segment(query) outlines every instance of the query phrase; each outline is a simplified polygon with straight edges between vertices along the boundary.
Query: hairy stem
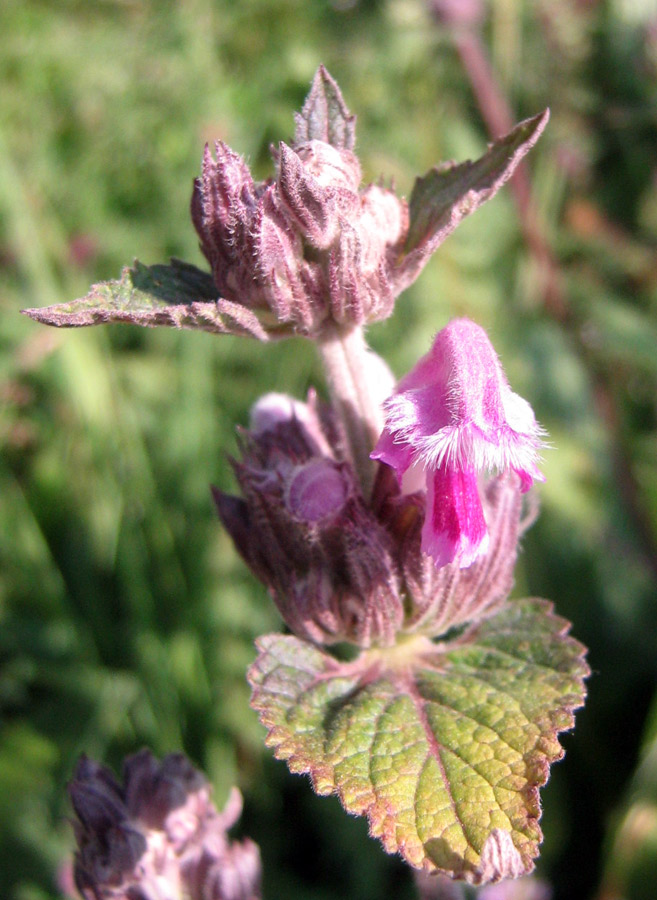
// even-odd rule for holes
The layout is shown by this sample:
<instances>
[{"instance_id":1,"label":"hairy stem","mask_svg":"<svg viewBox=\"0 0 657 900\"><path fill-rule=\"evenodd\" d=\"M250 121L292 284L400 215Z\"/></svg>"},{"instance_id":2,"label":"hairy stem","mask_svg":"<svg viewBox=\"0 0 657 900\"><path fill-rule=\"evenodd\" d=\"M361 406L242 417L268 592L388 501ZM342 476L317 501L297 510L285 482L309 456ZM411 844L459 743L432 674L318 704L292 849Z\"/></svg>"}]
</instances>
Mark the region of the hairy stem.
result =
<instances>
[{"instance_id":1,"label":"hairy stem","mask_svg":"<svg viewBox=\"0 0 657 900\"><path fill-rule=\"evenodd\" d=\"M359 478L365 497L369 496L374 479L375 465L369 457L383 426L383 415L378 399L380 393L373 382L375 375L369 350L361 327L340 328L336 325L324 332L317 345L324 367L331 400L343 423L353 464Z\"/></svg>"}]
</instances>

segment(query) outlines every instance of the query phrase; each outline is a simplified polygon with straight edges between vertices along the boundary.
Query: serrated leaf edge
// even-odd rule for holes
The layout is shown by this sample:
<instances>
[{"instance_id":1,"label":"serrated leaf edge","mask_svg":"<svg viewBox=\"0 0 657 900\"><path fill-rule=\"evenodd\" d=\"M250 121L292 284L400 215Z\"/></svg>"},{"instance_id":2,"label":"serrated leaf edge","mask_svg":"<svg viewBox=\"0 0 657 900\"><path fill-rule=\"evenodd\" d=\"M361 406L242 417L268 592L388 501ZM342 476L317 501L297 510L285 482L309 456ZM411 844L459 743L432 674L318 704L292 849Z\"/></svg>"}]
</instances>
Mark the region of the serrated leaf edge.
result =
<instances>
[{"instance_id":1,"label":"serrated leaf edge","mask_svg":"<svg viewBox=\"0 0 657 900\"><path fill-rule=\"evenodd\" d=\"M44 307L22 309L21 313L40 323L55 327L72 328L109 324L131 324L146 327L172 327L177 329L200 330L211 333L249 336L266 342L271 338L253 311L240 304L220 298L213 300L197 300L176 304L160 304L153 308L113 308L107 303L106 292L121 289L137 292L141 289L129 285L127 281L142 269L152 269L135 260L134 264L123 268L119 279L112 279L94 284L85 296L76 300ZM189 269L200 275L207 274L183 262L173 260L171 268ZM97 299L98 307L92 306Z\"/></svg>"},{"instance_id":2,"label":"serrated leaf edge","mask_svg":"<svg viewBox=\"0 0 657 900\"><path fill-rule=\"evenodd\" d=\"M528 812L527 824L534 824L537 834L536 840L527 839L529 850L522 859L525 873L532 872L542 837L539 821L541 813L539 790L548 780L551 765L562 758L565 752L556 737L574 726L576 710L584 704L585 692L584 679L590 675L590 669L584 658L587 649L580 642L570 636L571 623L554 612L553 602L540 598L525 598L524 604L532 604L554 623L555 627L550 636L567 641L573 651L569 659L572 670L567 674L580 685L579 693L566 695L558 711L548 711L547 718L535 723L539 730L536 743L523 757L530 775L521 792ZM441 871L426 856L420 867L408 857L404 846L382 828L385 812L375 800L361 810L348 805L343 788L336 782L333 764L325 762L310 761L280 728L259 702L260 677L273 671L264 672L259 664L263 659L263 654L271 654L271 646L280 641L297 645L300 639L271 633L256 640L259 656L246 673L252 691L251 704L267 731L265 742L277 759L284 760L293 774L308 774L316 792L321 795L336 794L346 811L367 817L371 836L380 838L387 852L401 854L410 864L429 872ZM313 680L300 691L297 697L322 681L343 675L355 681L354 690L358 684L358 671L363 675L371 670L370 651L345 668L319 646L308 645L321 659L324 670L320 675L306 670ZM514 873L497 871L494 863L484 857L484 843L478 868L443 873L476 884L519 876L518 859L511 854L506 854ZM473 626L454 642L434 643L435 651L448 653L470 643L476 643L478 635L488 621ZM490 848L491 859L500 861L499 845L505 841L498 834ZM444 783L453 802L451 786L443 771ZM432 742L438 740L424 724L425 735L430 732ZM378 677L383 677L385 671L379 670ZM501 829L493 829L490 836ZM464 827L463 835L468 840Z\"/></svg>"},{"instance_id":3,"label":"serrated leaf edge","mask_svg":"<svg viewBox=\"0 0 657 900\"><path fill-rule=\"evenodd\" d=\"M406 242L394 272L395 292L403 291L418 275L432 254L453 232L463 220L496 194L514 173L519 163L539 139L549 120L550 111L547 107L543 112L519 123L507 134L490 143L485 153L477 159L459 163L436 165L423 175L416 178L409 203L409 225ZM419 186L438 173L461 169L465 172L478 164L497 149L507 144L512 146L524 130L530 133L511 153L506 165L490 185L481 189L471 188L463 193L452 205L441 226L409 245L414 223L412 214L413 196Z\"/></svg>"}]
</instances>

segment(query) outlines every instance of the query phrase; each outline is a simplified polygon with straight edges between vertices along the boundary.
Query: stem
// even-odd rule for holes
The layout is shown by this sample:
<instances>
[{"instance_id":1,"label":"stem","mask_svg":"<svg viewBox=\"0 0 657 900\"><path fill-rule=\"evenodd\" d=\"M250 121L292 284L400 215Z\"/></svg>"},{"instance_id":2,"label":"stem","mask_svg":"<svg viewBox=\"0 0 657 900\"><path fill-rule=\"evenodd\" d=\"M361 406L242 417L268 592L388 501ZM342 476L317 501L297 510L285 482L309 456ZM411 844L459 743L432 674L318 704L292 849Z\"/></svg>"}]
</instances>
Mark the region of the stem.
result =
<instances>
[{"instance_id":1,"label":"stem","mask_svg":"<svg viewBox=\"0 0 657 900\"><path fill-rule=\"evenodd\" d=\"M374 373L369 349L365 340L362 327L341 328L337 325L327 327L317 344L324 368L331 400L343 424L353 465L359 478L365 496L369 497L374 480L375 466L369 456L383 427L383 414L378 399L380 392L373 383Z\"/></svg>"}]
</instances>

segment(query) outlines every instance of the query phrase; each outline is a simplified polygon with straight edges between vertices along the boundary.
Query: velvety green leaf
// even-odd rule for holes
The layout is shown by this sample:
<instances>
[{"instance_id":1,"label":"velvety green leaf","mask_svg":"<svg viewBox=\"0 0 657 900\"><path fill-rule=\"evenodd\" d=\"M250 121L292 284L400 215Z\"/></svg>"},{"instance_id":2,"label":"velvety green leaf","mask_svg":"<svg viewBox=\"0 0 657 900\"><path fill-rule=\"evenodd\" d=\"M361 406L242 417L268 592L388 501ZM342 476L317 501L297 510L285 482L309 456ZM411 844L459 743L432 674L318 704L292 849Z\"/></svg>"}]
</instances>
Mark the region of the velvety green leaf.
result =
<instances>
[{"instance_id":1,"label":"velvety green leaf","mask_svg":"<svg viewBox=\"0 0 657 900\"><path fill-rule=\"evenodd\" d=\"M322 649L291 636L269 635L258 641L260 655L248 673L253 689L252 703L268 731L267 743L294 773L309 773L318 794L337 793L347 812L368 816L372 836L380 838L387 852L399 852L410 865L478 883L515 877L531 870L541 842L539 788L548 779L549 765L563 755L556 734L573 726L573 712L584 700L583 678L588 674L583 647L568 635L569 623L553 614L551 604L540 599L515 602L450 643L434 643L423 637L415 637L391 649L366 651L354 662L340 663Z\"/></svg>"},{"instance_id":2,"label":"velvety green leaf","mask_svg":"<svg viewBox=\"0 0 657 900\"><path fill-rule=\"evenodd\" d=\"M418 271L437 248L455 229L461 221L494 196L500 188L511 176L521 160L539 138L549 119L549 109L520 123L507 135L492 143L486 153L476 161L468 161L458 164L449 163L433 168L425 175L416 179L409 203L409 227L404 248L404 255L399 263L398 276L399 287L405 286L417 276Z\"/></svg>"},{"instance_id":3,"label":"velvety green leaf","mask_svg":"<svg viewBox=\"0 0 657 900\"><path fill-rule=\"evenodd\" d=\"M356 116L350 113L345 103L338 85L323 66L320 66L315 75L308 95L301 112L295 115L295 144L315 140L325 141L338 149L354 150L355 142L355 128Z\"/></svg>"},{"instance_id":4,"label":"velvety green leaf","mask_svg":"<svg viewBox=\"0 0 657 900\"><path fill-rule=\"evenodd\" d=\"M170 265L146 266L136 261L132 267L125 268L120 279L94 285L86 296L77 300L48 307L22 310L26 314L40 322L59 327L75 327L120 322L152 327L161 326L201 330L210 332L249 335L267 341L267 335L254 313L241 305L216 297L217 291L211 276L192 265L173 259Z\"/></svg>"}]
</instances>

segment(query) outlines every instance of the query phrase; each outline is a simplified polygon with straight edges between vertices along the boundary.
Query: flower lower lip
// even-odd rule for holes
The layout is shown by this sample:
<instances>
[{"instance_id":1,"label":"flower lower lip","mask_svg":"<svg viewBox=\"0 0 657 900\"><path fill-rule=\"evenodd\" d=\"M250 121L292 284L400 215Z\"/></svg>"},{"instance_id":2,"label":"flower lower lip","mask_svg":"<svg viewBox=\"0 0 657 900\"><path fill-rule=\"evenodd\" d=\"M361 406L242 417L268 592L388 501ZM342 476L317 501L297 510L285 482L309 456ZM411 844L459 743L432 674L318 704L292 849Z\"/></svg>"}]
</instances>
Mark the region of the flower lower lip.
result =
<instances>
[{"instance_id":1,"label":"flower lower lip","mask_svg":"<svg viewBox=\"0 0 657 900\"><path fill-rule=\"evenodd\" d=\"M398 391L386 403L386 425L372 457L394 467L401 482L408 470L423 468L426 481L426 509L422 543L424 551L432 556L437 566L453 563L463 567L471 565L487 548L487 532L477 486L476 474L488 470L506 471L512 468L520 476L523 491L542 478L536 466L542 433L527 402L510 390L499 361L485 331L468 319L457 319L449 323L436 337L430 351L399 384Z\"/></svg>"}]
</instances>

